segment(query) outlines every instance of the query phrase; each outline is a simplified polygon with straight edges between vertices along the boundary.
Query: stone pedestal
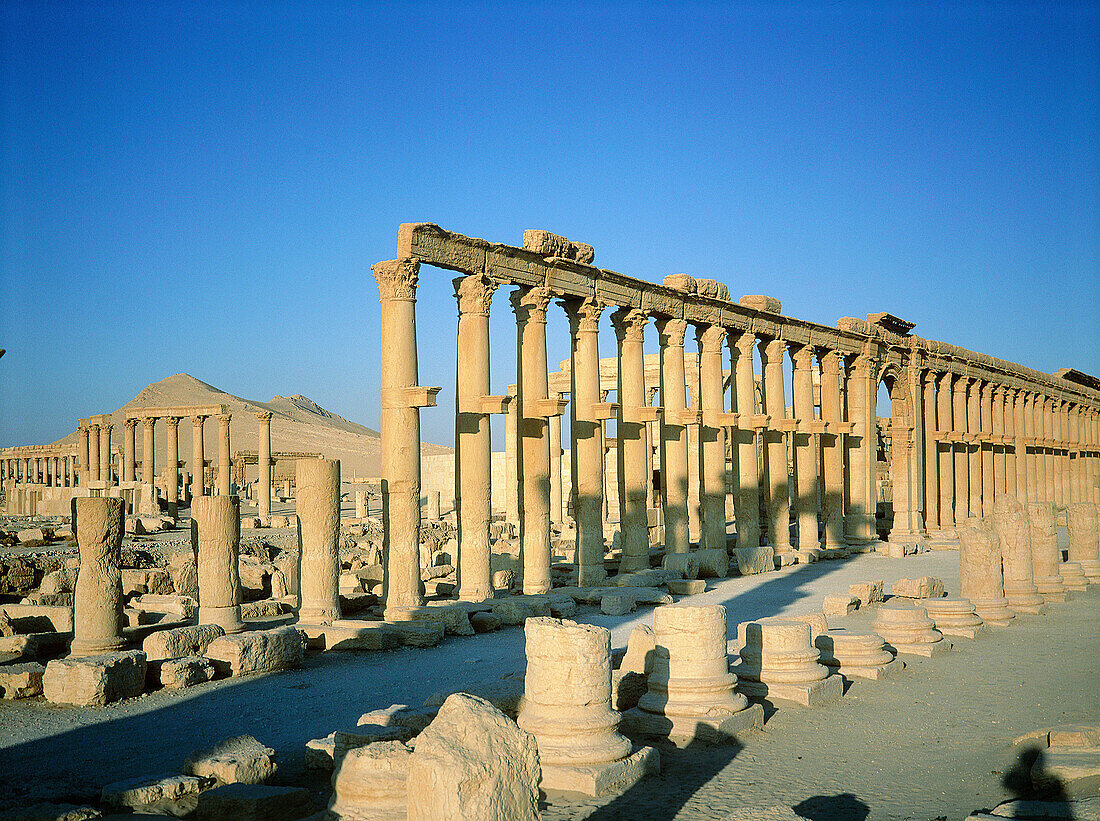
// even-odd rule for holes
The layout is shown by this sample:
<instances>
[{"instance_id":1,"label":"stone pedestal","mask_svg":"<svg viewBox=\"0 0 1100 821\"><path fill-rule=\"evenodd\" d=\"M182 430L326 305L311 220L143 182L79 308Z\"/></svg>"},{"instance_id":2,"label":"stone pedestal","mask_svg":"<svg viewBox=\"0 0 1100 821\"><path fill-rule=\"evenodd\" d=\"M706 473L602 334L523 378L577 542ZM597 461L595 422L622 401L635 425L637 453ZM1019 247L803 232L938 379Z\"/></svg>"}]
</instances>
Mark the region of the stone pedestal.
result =
<instances>
[{"instance_id":1,"label":"stone pedestal","mask_svg":"<svg viewBox=\"0 0 1100 821\"><path fill-rule=\"evenodd\" d=\"M811 643L811 628L809 623L776 619L745 624L745 645L740 654L740 663L733 668L739 680L738 690L753 700L782 700L795 702L807 707L822 706L839 698L844 691L841 676L831 676L828 668L819 663L820 653Z\"/></svg>"},{"instance_id":2,"label":"stone pedestal","mask_svg":"<svg viewBox=\"0 0 1100 821\"><path fill-rule=\"evenodd\" d=\"M240 535L240 506L238 496L219 496L199 497L192 500L192 544L197 556L199 595L199 624L217 624L228 634L239 632L245 628L240 615L241 593L238 562Z\"/></svg>"},{"instance_id":3,"label":"stone pedestal","mask_svg":"<svg viewBox=\"0 0 1100 821\"><path fill-rule=\"evenodd\" d=\"M1066 591L1083 592L1087 590L1088 582L1083 569L1079 563L1075 562L1065 562L1060 565L1060 574Z\"/></svg>"},{"instance_id":4,"label":"stone pedestal","mask_svg":"<svg viewBox=\"0 0 1100 821\"><path fill-rule=\"evenodd\" d=\"M969 600L960 598L943 598L939 599L928 599L923 603L928 615L932 620L935 628L945 635L974 639L987 631L982 618L976 614L974 606Z\"/></svg>"},{"instance_id":5,"label":"stone pedestal","mask_svg":"<svg viewBox=\"0 0 1100 821\"><path fill-rule=\"evenodd\" d=\"M873 623L873 628L885 641L888 647L895 652L930 657L938 655L951 649L951 644L943 640L943 635L936 629L925 608L901 604L886 603L879 608Z\"/></svg>"},{"instance_id":6,"label":"stone pedestal","mask_svg":"<svg viewBox=\"0 0 1100 821\"><path fill-rule=\"evenodd\" d=\"M73 601L73 617L74 637L70 651L71 656L91 656L119 650L127 644L123 634L123 595L120 565L120 555L124 529L124 500L120 498L95 498L86 497L72 499L73 528L76 534L80 559L80 570L77 577Z\"/></svg>"},{"instance_id":7,"label":"stone pedestal","mask_svg":"<svg viewBox=\"0 0 1100 821\"><path fill-rule=\"evenodd\" d=\"M1038 593L1032 579L1032 565L1029 515L1013 496L1005 494L998 497L994 506L993 518L993 529L1000 538L1002 555L1003 581L1007 606L1018 613L1041 614L1045 611L1042 598Z\"/></svg>"},{"instance_id":8,"label":"stone pedestal","mask_svg":"<svg viewBox=\"0 0 1100 821\"><path fill-rule=\"evenodd\" d=\"M763 727L763 710L759 704L749 705L745 696L735 692L737 677L730 672L726 646L726 609L720 605L697 606L665 605L654 610L655 645L647 692L639 701L638 707L623 715L623 729L632 734L666 738L679 747L695 742L718 743L735 743L738 733Z\"/></svg>"},{"instance_id":9,"label":"stone pedestal","mask_svg":"<svg viewBox=\"0 0 1100 821\"><path fill-rule=\"evenodd\" d=\"M404 821L407 817L407 773L411 750L403 741L381 741L347 751L333 778L333 794L328 807L330 818L352 821Z\"/></svg>"},{"instance_id":10,"label":"stone pedestal","mask_svg":"<svg viewBox=\"0 0 1100 821\"><path fill-rule=\"evenodd\" d=\"M524 701L518 717L519 726L536 737L542 773L541 788L570 790L596 795L626 790L648 773L659 768L656 751L645 747L633 753L631 742L617 732L621 714L611 709L610 633L606 628L535 616L525 621L527 664Z\"/></svg>"},{"instance_id":11,"label":"stone pedestal","mask_svg":"<svg viewBox=\"0 0 1100 821\"><path fill-rule=\"evenodd\" d=\"M299 621L303 623L329 624L340 618L339 579L341 567L339 555L340 533L340 460L314 459L296 460L298 537L300 556L300 588Z\"/></svg>"},{"instance_id":12,"label":"stone pedestal","mask_svg":"<svg viewBox=\"0 0 1100 821\"><path fill-rule=\"evenodd\" d=\"M1069 533L1068 560L1079 563L1089 584L1100 583L1100 542L1098 538L1097 506L1091 503L1080 502L1067 507L1067 521Z\"/></svg>"},{"instance_id":13,"label":"stone pedestal","mask_svg":"<svg viewBox=\"0 0 1100 821\"><path fill-rule=\"evenodd\" d=\"M1065 587L1060 574L1061 553L1057 545L1057 534L1053 506L1048 503L1032 502L1027 506L1030 528L1033 579L1037 592L1047 601L1065 601Z\"/></svg>"},{"instance_id":14,"label":"stone pedestal","mask_svg":"<svg viewBox=\"0 0 1100 821\"><path fill-rule=\"evenodd\" d=\"M818 636L814 642L820 652L822 663L847 678L860 678L878 680L904 667L904 663L897 661L892 653L885 649L884 637L872 632L841 630L830 630Z\"/></svg>"},{"instance_id":15,"label":"stone pedestal","mask_svg":"<svg viewBox=\"0 0 1100 821\"><path fill-rule=\"evenodd\" d=\"M996 627L1008 626L1016 614L1005 605L1001 559L1000 538L990 530L971 526L964 526L957 529L960 540L960 595L972 602L976 612L986 623Z\"/></svg>"}]
</instances>

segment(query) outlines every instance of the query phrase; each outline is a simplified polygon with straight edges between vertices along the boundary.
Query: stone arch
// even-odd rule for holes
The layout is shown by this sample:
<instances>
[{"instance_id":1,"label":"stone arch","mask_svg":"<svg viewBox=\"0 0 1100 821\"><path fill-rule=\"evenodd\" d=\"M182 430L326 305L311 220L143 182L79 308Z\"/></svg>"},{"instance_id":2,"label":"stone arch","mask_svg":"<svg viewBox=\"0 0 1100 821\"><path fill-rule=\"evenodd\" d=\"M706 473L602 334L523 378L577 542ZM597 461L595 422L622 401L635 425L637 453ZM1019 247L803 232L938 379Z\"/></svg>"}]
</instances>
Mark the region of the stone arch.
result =
<instances>
[{"instance_id":1,"label":"stone arch","mask_svg":"<svg viewBox=\"0 0 1100 821\"><path fill-rule=\"evenodd\" d=\"M919 382L913 376L909 362L886 360L878 373L878 384L884 384L890 397L891 419L886 435L889 441L888 452L889 472L892 500L893 518L887 538L891 541L919 541L923 528L920 512L921 503L920 496L922 466L920 456L920 417L914 395L914 386Z\"/></svg>"}]
</instances>

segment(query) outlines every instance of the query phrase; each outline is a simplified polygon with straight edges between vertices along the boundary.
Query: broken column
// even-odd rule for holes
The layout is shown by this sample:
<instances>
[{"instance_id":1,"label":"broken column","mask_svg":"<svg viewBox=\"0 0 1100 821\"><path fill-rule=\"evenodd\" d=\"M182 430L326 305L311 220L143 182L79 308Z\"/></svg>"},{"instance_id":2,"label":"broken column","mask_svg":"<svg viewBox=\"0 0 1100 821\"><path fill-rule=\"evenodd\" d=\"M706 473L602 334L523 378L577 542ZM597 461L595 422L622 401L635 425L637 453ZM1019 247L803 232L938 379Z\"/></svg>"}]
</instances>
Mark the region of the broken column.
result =
<instances>
[{"instance_id":1,"label":"broken column","mask_svg":"<svg viewBox=\"0 0 1100 821\"><path fill-rule=\"evenodd\" d=\"M123 635L123 595L120 565L124 523L124 500L120 498L84 498L72 499L72 513L79 551L80 563L73 599L73 618L74 636L70 651L71 656L86 656L107 653L123 648L127 643Z\"/></svg>"},{"instance_id":2,"label":"broken column","mask_svg":"<svg viewBox=\"0 0 1100 821\"><path fill-rule=\"evenodd\" d=\"M904 604L888 602L879 607L872 625L874 631L884 639L888 648L894 652L931 657L951 649L951 645L943 640L943 635L936 629L925 608Z\"/></svg>"},{"instance_id":3,"label":"broken column","mask_svg":"<svg viewBox=\"0 0 1100 821\"><path fill-rule=\"evenodd\" d=\"M328 804L329 816L338 819L370 819L374 821L405 821L407 817L407 770L412 751L403 741L381 741L348 750L332 778L333 794Z\"/></svg>"},{"instance_id":4,"label":"broken column","mask_svg":"<svg viewBox=\"0 0 1100 821\"><path fill-rule=\"evenodd\" d=\"M737 733L762 727L763 711L759 704L749 705L746 697L734 691L738 679L729 669L726 636L726 608L721 605L695 606L667 605L657 607L653 613L655 645L647 692L640 699L637 707L624 715L624 726L633 734L667 738L679 747L693 742L718 743L735 743Z\"/></svg>"},{"instance_id":5,"label":"broken column","mask_svg":"<svg viewBox=\"0 0 1100 821\"><path fill-rule=\"evenodd\" d=\"M258 515L265 526L270 523L271 511L272 482L271 467L271 440L270 425L273 413L269 411L255 413L259 423L258 444Z\"/></svg>"},{"instance_id":6,"label":"broken column","mask_svg":"<svg viewBox=\"0 0 1100 821\"><path fill-rule=\"evenodd\" d=\"M341 567L339 555L340 535L340 461L316 458L296 460L298 537L300 557L299 586L299 623L329 624L340 618L339 579Z\"/></svg>"},{"instance_id":7,"label":"broken column","mask_svg":"<svg viewBox=\"0 0 1100 821\"><path fill-rule=\"evenodd\" d=\"M1032 564L1029 515L1013 496L1004 494L997 498L993 510L993 528L1000 538L1002 551L1003 581L1007 606L1018 613L1043 614L1043 598L1038 594L1032 579Z\"/></svg>"},{"instance_id":8,"label":"broken column","mask_svg":"<svg viewBox=\"0 0 1100 821\"><path fill-rule=\"evenodd\" d=\"M818 635L813 642L821 654L821 662L828 667L835 670L847 678L860 678L878 680L904 667L885 646L884 638L875 633L840 629L827 631Z\"/></svg>"},{"instance_id":9,"label":"broken column","mask_svg":"<svg viewBox=\"0 0 1100 821\"><path fill-rule=\"evenodd\" d=\"M1030 528L1033 579L1037 592L1047 601L1065 601L1065 587L1060 574L1061 552L1057 544L1057 532L1053 506L1049 503L1033 502L1027 505Z\"/></svg>"},{"instance_id":10,"label":"broken column","mask_svg":"<svg viewBox=\"0 0 1100 821\"><path fill-rule=\"evenodd\" d=\"M527 662L524 702L518 717L519 726L534 736L538 745L543 789L565 789L596 796L627 789L647 774L659 768L656 751L646 747L632 753L632 743L618 732L620 714L611 708L610 632L602 627L543 617L531 617L524 622Z\"/></svg>"},{"instance_id":11,"label":"broken column","mask_svg":"<svg viewBox=\"0 0 1100 821\"><path fill-rule=\"evenodd\" d=\"M935 628L944 635L963 637L973 639L985 631L985 625L981 617L976 614L974 606L969 600L960 598L931 598L923 601L922 603Z\"/></svg>"},{"instance_id":12,"label":"broken column","mask_svg":"<svg viewBox=\"0 0 1100 821\"><path fill-rule=\"evenodd\" d=\"M223 495L192 498L192 541L197 560L199 595L199 624L218 624L227 634L241 632L245 628L240 615L241 593L238 560L240 536L240 505L238 496Z\"/></svg>"},{"instance_id":13,"label":"broken column","mask_svg":"<svg viewBox=\"0 0 1100 821\"><path fill-rule=\"evenodd\" d=\"M820 653L811 643L811 625L806 622L778 618L751 622L744 625L745 644L740 653L740 662L732 668L739 680L738 690L755 700L774 699L793 701L807 707L820 706L831 702L842 696L843 684L841 676L831 676L828 668L819 663Z\"/></svg>"},{"instance_id":14,"label":"broken column","mask_svg":"<svg viewBox=\"0 0 1100 821\"><path fill-rule=\"evenodd\" d=\"M988 624L999 627L1008 626L1016 614L1005 605L1000 537L991 530L970 526L958 527L960 543L960 586L961 596L971 601L977 614Z\"/></svg>"},{"instance_id":15,"label":"broken column","mask_svg":"<svg viewBox=\"0 0 1100 821\"><path fill-rule=\"evenodd\" d=\"M1067 508L1067 521L1069 533L1068 552L1068 560L1079 564L1088 582L1094 584L1100 582L1100 541L1098 535L1097 508L1093 503L1076 503Z\"/></svg>"}]
</instances>

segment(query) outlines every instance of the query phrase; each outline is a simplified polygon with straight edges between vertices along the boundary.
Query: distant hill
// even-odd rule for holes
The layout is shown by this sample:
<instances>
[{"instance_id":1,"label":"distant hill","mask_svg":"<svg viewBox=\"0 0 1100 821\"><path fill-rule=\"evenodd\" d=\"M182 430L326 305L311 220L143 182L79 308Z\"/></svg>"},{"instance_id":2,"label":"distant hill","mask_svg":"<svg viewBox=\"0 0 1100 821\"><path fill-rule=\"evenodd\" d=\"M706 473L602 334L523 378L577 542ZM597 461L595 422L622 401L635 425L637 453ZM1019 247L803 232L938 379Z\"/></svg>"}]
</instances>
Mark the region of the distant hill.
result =
<instances>
[{"instance_id":1,"label":"distant hill","mask_svg":"<svg viewBox=\"0 0 1100 821\"><path fill-rule=\"evenodd\" d=\"M163 406L226 404L232 414L231 434L231 451L257 451L259 424L254 412L272 411L271 431L272 450L320 453L327 458L340 459L342 476L378 476L380 469L380 432L333 414L303 395L276 396L269 402L252 401L227 393L188 374L180 373L148 385L134 398L112 413L113 421L112 444L122 447L125 413L132 409ZM206 459L217 459L217 421L209 418L204 427L204 446ZM191 452L191 423L185 418L179 425L179 448L181 461L189 463ZM166 456L166 436L163 423L157 425L155 456L159 468ZM445 446L423 443L423 455L450 453L453 449ZM141 459L143 439L140 426L136 437L137 459ZM76 431L59 441L59 443L76 442Z\"/></svg>"}]
</instances>

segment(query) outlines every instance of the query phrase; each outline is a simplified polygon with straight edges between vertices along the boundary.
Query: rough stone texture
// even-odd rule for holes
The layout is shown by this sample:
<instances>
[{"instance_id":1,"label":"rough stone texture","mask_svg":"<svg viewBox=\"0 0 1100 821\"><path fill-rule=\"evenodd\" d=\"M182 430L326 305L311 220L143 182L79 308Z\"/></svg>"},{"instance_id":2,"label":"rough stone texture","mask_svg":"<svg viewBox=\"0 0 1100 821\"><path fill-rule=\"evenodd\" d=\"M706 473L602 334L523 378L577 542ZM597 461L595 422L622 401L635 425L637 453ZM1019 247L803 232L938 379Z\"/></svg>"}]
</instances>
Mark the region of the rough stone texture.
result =
<instances>
[{"instance_id":1,"label":"rough stone texture","mask_svg":"<svg viewBox=\"0 0 1100 821\"><path fill-rule=\"evenodd\" d=\"M865 608L871 604L883 601L883 596L884 584L883 580L874 580L861 582L849 585L848 594L858 599L861 608Z\"/></svg>"},{"instance_id":2,"label":"rough stone texture","mask_svg":"<svg viewBox=\"0 0 1100 821\"><path fill-rule=\"evenodd\" d=\"M235 676L273 671L300 667L303 659L304 635L294 627L287 626L271 630L241 633L218 637L206 648L205 656L213 661L218 672Z\"/></svg>"},{"instance_id":3,"label":"rough stone texture","mask_svg":"<svg viewBox=\"0 0 1100 821\"><path fill-rule=\"evenodd\" d=\"M189 596L175 595L144 594L131 600L129 606L137 611L169 614L183 619L190 620L196 618L198 611L198 601Z\"/></svg>"},{"instance_id":4,"label":"rough stone texture","mask_svg":"<svg viewBox=\"0 0 1100 821\"><path fill-rule=\"evenodd\" d=\"M148 664L147 680L151 686L159 686L166 689L182 689L212 680L215 676L215 668L210 660L201 656L191 655L186 657L153 661Z\"/></svg>"},{"instance_id":5,"label":"rough stone texture","mask_svg":"<svg viewBox=\"0 0 1100 821\"><path fill-rule=\"evenodd\" d=\"M349 750L343 758L340 768L333 777L333 794L329 804L330 817L342 821L404 821L407 817L407 776L412 750L402 741L387 741Z\"/></svg>"},{"instance_id":6,"label":"rough stone texture","mask_svg":"<svg viewBox=\"0 0 1100 821\"><path fill-rule=\"evenodd\" d=\"M1040 614L1044 612L1043 599L1038 593L1033 581L1029 515L1013 495L1001 494L995 500L993 514L993 528L1001 540L1004 591L1007 607L1019 613Z\"/></svg>"},{"instance_id":7,"label":"rough stone texture","mask_svg":"<svg viewBox=\"0 0 1100 821\"><path fill-rule=\"evenodd\" d=\"M239 632L245 628L240 617L240 606L242 599L239 556L240 536L239 498L235 496L205 496L192 499L192 513L191 538L197 561L199 596L199 622L220 625L227 634Z\"/></svg>"},{"instance_id":8,"label":"rough stone texture","mask_svg":"<svg viewBox=\"0 0 1100 821\"><path fill-rule=\"evenodd\" d=\"M152 633L145 638L142 647L149 661L179 658L195 655L203 655L208 646L216 639L226 634L220 626L212 624L203 624L170 629Z\"/></svg>"},{"instance_id":9,"label":"rough stone texture","mask_svg":"<svg viewBox=\"0 0 1100 821\"><path fill-rule=\"evenodd\" d=\"M1067 522L1069 533L1068 560L1080 564L1089 583L1094 584L1100 582L1100 540L1098 534L1097 505L1090 503L1081 502L1067 506Z\"/></svg>"},{"instance_id":10,"label":"rough stone texture","mask_svg":"<svg viewBox=\"0 0 1100 821\"><path fill-rule=\"evenodd\" d=\"M299 788L241 784L230 784L207 791L200 795L195 817L199 821L225 821L229 819L236 821L296 821L314 813L314 807L308 790Z\"/></svg>"},{"instance_id":11,"label":"rough stone texture","mask_svg":"<svg viewBox=\"0 0 1100 821\"><path fill-rule=\"evenodd\" d=\"M699 564L698 551L686 553L669 553L664 556L662 565L668 580L677 578L688 579L696 579L699 574Z\"/></svg>"},{"instance_id":12,"label":"rough stone texture","mask_svg":"<svg viewBox=\"0 0 1100 821\"><path fill-rule=\"evenodd\" d=\"M626 595L613 594L603 596L600 603L600 607L603 614L615 616L624 615L636 609L636 602L632 596Z\"/></svg>"},{"instance_id":13,"label":"rough stone texture","mask_svg":"<svg viewBox=\"0 0 1100 821\"><path fill-rule=\"evenodd\" d=\"M438 707L413 707L406 705L392 705L388 708L369 712L360 717L357 725L362 726L373 724L386 727L390 726L405 728L413 735L420 733L438 715Z\"/></svg>"},{"instance_id":14,"label":"rough stone texture","mask_svg":"<svg viewBox=\"0 0 1100 821\"><path fill-rule=\"evenodd\" d=\"M33 663L25 663L12 665L0 665L0 698L11 700L41 695L43 691L43 676L45 669L41 664Z\"/></svg>"},{"instance_id":15,"label":"rough stone texture","mask_svg":"<svg viewBox=\"0 0 1100 821\"><path fill-rule=\"evenodd\" d=\"M822 663L849 678L861 678L877 680L903 667L885 647L883 638L876 633L842 630L831 630L816 637L815 644L821 654Z\"/></svg>"},{"instance_id":16,"label":"rough stone texture","mask_svg":"<svg viewBox=\"0 0 1100 821\"><path fill-rule=\"evenodd\" d=\"M171 775L152 778L147 777L132 779L107 785L101 790L101 800L110 807L121 808L140 809L161 801L173 801L186 796L194 796L212 785L212 779L183 775Z\"/></svg>"},{"instance_id":17,"label":"rough stone texture","mask_svg":"<svg viewBox=\"0 0 1100 821\"><path fill-rule=\"evenodd\" d=\"M891 602L885 604L878 609L873 625L875 632L883 637L889 649L896 653L906 653L929 657L950 649L951 645L943 640L943 635L936 629L925 608Z\"/></svg>"},{"instance_id":18,"label":"rough stone texture","mask_svg":"<svg viewBox=\"0 0 1100 821\"><path fill-rule=\"evenodd\" d=\"M627 648L618 669L624 672L632 672L647 675L651 672L655 654L656 640L654 630L647 625L641 625L634 627L628 640Z\"/></svg>"},{"instance_id":19,"label":"rough stone texture","mask_svg":"<svg viewBox=\"0 0 1100 821\"><path fill-rule=\"evenodd\" d=\"M123 699L140 695L143 689L146 675L146 658L144 652L135 650L86 657L61 659L48 662L43 677L43 691L47 701L82 706L101 706Z\"/></svg>"},{"instance_id":20,"label":"rough stone texture","mask_svg":"<svg viewBox=\"0 0 1100 821\"><path fill-rule=\"evenodd\" d=\"M424 702L425 707L439 709L451 695L460 692L485 700L513 720L519 715L525 701L525 685L523 677L519 677L469 684L461 688L449 689L432 694Z\"/></svg>"},{"instance_id":21,"label":"rough stone texture","mask_svg":"<svg viewBox=\"0 0 1100 821\"><path fill-rule=\"evenodd\" d=\"M1083 569L1079 563L1066 561L1060 565L1059 570L1066 591L1082 592L1086 591L1088 586L1088 582Z\"/></svg>"},{"instance_id":22,"label":"rough stone texture","mask_svg":"<svg viewBox=\"0 0 1100 821\"><path fill-rule=\"evenodd\" d=\"M449 697L440 709L438 716L418 737L415 749L408 762L408 821L535 821L538 817L539 752L534 737L523 731L486 701L463 693L457 693Z\"/></svg>"},{"instance_id":23,"label":"rough stone texture","mask_svg":"<svg viewBox=\"0 0 1100 821\"><path fill-rule=\"evenodd\" d=\"M758 806L741 807L733 810L726 815L722 817L721 821L807 821L804 817L795 813L793 809L784 805L764 805Z\"/></svg>"},{"instance_id":24,"label":"rough stone texture","mask_svg":"<svg viewBox=\"0 0 1100 821\"><path fill-rule=\"evenodd\" d=\"M523 235L523 248L545 257L558 257L590 265L594 260L594 250L591 245L573 242L563 237L541 229L526 229Z\"/></svg>"},{"instance_id":25,"label":"rough stone texture","mask_svg":"<svg viewBox=\"0 0 1100 821\"><path fill-rule=\"evenodd\" d=\"M739 679L738 689L752 699L777 699L794 701L805 706L819 706L829 703L842 695L843 685L840 676L830 676L828 668L819 663L820 653L811 643L811 626L804 622L780 619L768 619L746 623L744 627L745 645L740 654L740 663L733 668Z\"/></svg>"},{"instance_id":26,"label":"rough stone texture","mask_svg":"<svg viewBox=\"0 0 1100 821\"><path fill-rule=\"evenodd\" d=\"M298 539L300 566L299 582L300 596L299 620L304 623L328 624L341 618L338 580L341 566L339 554L340 536L340 461L317 458L296 460Z\"/></svg>"},{"instance_id":27,"label":"rough stone texture","mask_svg":"<svg viewBox=\"0 0 1100 821\"><path fill-rule=\"evenodd\" d=\"M688 579L669 579L666 583L670 593L681 596L696 595L705 592L706 588L706 581L701 579L696 580Z\"/></svg>"},{"instance_id":28,"label":"rough stone texture","mask_svg":"<svg viewBox=\"0 0 1100 821\"><path fill-rule=\"evenodd\" d=\"M250 735L223 740L208 750L194 752L188 756L183 765L183 772L189 775L212 778L221 784L241 783L246 784L260 784L267 780L277 769L274 759L274 750L263 745Z\"/></svg>"},{"instance_id":29,"label":"rough stone texture","mask_svg":"<svg viewBox=\"0 0 1100 821\"><path fill-rule=\"evenodd\" d=\"M500 617L490 612L477 612L470 615L469 620L473 628L476 633L485 633L492 632L498 629L502 626L503 622Z\"/></svg>"},{"instance_id":30,"label":"rough stone texture","mask_svg":"<svg viewBox=\"0 0 1100 821\"><path fill-rule=\"evenodd\" d=\"M927 576L914 579L899 579L892 584L891 591L893 596L915 599L940 598L944 595L944 584L942 580L934 577Z\"/></svg>"},{"instance_id":31,"label":"rough stone texture","mask_svg":"<svg viewBox=\"0 0 1100 821\"><path fill-rule=\"evenodd\" d=\"M846 616L858 610L860 605L860 598L849 595L826 595L823 600L822 610L825 616Z\"/></svg>"},{"instance_id":32,"label":"rough stone texture","mask_svg":"<svg viewBox=\"0 0 1100 821\"><path fill-rule=\"evenodd\" d=\"M1057 543L1057 531L1053 505L1049 503L1032 502L1027 505L1030 528L1033 580L1038 593L1047 601L1064 601L1066 588L1060 573L1061 553Z\"/></svg>"},{"instance_id":33,"label":"rough stone texture","mask_svg":"<svg viewBox=\"0 0 1100 821\"><path fill-rule=\"evenodd\" d=\"M124 626L121 572L120 568L124 501L120 499L86 497L73 499L71 509L80 552L81 567L75 586L73 601L74 636L71 649L72 655L95 655L120 649L126 645L122 632Z\"/></svg>"},{"instance_id":34,"label":"rough stone texture","mask_svg":"<svg viewBox=\"0 0 1100 821\"><path fill-rule=\"evenodd\" d=\"M775 570L774 557L775 559L774 549L770 547L750 547L748 548L735 548L733 554L740 574L744 576L768 572Z\"/></svg>"},{"instance_id":35,"label":"rough stone texture","mask_svg":"<svg viewBox=\"0 0 1100 821\"><path fill-rule=\"evenodd\" d=\"M725 548L708 548L700 550L695 553L698 563L698 578L726 578L729 574L729 556Z\"/></svg>"},{"instance_id":36,"label":"rough stone texture","mask_svg":"<svg viewBox=\"0 0 1100 821\"><path fill-rule=\"evenodd\" d=\"M943 634L974 639L987 630L983 621L975 612L973 604L965 599L953 598L927 600L924 605L929 617L933 620L935 628Z\"/></svg>"},{"instance_id":37,"label":"rough stone texture","mask_svg":"<svg viewBox=\"0 0 1100 821\"><path fill-rule=\"evenodd\" d=\"M997 534L984 528L965 526L957 529L960 545L960 584L961 596L972 602L978 615L991 626L1008 626L1016 614L1005 605L1000 539Z\"/></svg>"},{"instance_id":38,"label":"rough stone texture","mask_svg":"<svg viewBox=\"0 0 1100 821\"><path fill-rule=\"evenodd\" d=\"M103 813L98 808L68 804L41 803L21 807L17 809L0 812L0 821L86 821L103 817Z\"/></svg>"},{"instance_id":39,"label":"rough stone texture","mask_svg":"<svg viewBox=\"0 0 1100 821\"><path fill-rule=\"evenodd\" d=\"M548 599L543 596L512 596L489 601L493 614L500 618L504 625L519 625L524 623L527 618L550 616L550 608Z\"/></svg>"}]
</instances>

